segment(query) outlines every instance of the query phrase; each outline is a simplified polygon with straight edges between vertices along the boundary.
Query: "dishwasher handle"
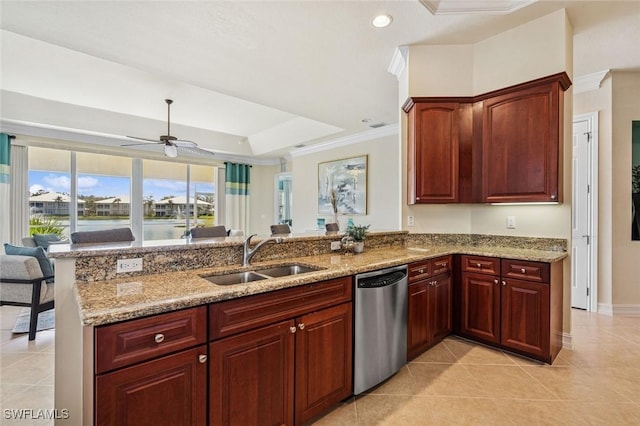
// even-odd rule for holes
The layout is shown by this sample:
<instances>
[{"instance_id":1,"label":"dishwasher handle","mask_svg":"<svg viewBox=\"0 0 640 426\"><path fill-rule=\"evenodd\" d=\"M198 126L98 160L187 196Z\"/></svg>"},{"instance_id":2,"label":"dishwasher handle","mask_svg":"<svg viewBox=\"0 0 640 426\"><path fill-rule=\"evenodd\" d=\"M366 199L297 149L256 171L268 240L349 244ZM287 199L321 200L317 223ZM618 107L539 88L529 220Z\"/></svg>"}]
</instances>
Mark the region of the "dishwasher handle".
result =
<instances>
[{"instance_id":1,"label":"dishwasher handle","mask_svg":"<svg viewBox=\"0 0 640 426\"><path fill-rule=\"evenodd\" d=\"M395 271L383 274L357 279L357 288L378 288L390 286L395 284L401 281L406 278L407 274L405 269L405 271Z\"/></svg>"}]
</instances>

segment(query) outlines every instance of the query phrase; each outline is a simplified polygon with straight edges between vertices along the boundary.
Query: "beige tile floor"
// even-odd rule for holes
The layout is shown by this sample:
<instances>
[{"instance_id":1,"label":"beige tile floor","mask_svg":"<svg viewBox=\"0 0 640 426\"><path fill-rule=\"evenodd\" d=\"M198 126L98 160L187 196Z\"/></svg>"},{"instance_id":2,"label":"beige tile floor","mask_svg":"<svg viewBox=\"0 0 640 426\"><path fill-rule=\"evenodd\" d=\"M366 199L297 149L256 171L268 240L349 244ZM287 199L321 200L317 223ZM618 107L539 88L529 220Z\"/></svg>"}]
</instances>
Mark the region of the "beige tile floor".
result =
<instances>
[{"instance_id":1,"label":"beige tile floor","mask_svg":"<svg viewBox=\"0 0 640 426\"><path fill-rule=\"evenodd\" d=\"M315 422L314 425L399 425L609 425L640 425L640 317L612 317L575 310L572 314L574 351L563 349L552 367L454 337L450 337L405 366L398 374L366 394L348 400ZM39 425L53 425L52 421L14 421L6 419L4 409L26 408L39 409L53 408L54 330L38 332L36 340L29 343L26 335L12 335L10 331L20 308L2 306L0 312L0 424Z\"/></svg>"}]
</instances>

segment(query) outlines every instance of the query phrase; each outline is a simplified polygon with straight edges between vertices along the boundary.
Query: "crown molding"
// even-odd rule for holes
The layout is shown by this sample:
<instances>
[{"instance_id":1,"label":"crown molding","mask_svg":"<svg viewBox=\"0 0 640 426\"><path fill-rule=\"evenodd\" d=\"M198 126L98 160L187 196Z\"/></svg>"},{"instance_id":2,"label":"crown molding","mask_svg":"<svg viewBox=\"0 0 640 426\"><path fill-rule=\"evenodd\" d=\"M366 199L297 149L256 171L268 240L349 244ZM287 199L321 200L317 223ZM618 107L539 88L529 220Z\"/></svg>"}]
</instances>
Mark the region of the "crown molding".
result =
<instances>
[{"instance_id":1,"label":"crown molding","mask_svg":"<svg viewBox=\"0 0 640 426\"><path fill-rule=\"evenodd\" d=\"M330 150L374 139L377 139L388 136L398 135L399 131L399 124L393 124L374 129L369 130L339 138L290 151L290 154L293 158L314 153Z\"/></svg>"},{"instance_id":2,"label":"crown molding","mask_svg":"<svg viewBox=\"0 0 640 426\"><path fill-rule=\"evenodd\" d=\"M574 87L573 94L576 94L599 89L601 85L603 80L607 77L610 72L609 68L601 71L577 77L575 77L574 82Z\"/></svg>"},{"instance_id":3,"label":"crown molding","mask_svg":"<svg viewBox=\"0 0 640 426\"><path fill-rule=\"evenodd\" d=\"M471 14L482 14L486 15L493 14L509 14L519 9L536 2L538 0L509 0L499 1L491 0L487 1L479 0L462 2L455 0L440 0L436 1L422 0L418 0L433 15Z\"/></svg>"},{"instance_id":4,"label":"crown molding","mask_svg":"<svg viewBox=\"0 0 640 426\"><path fill-rule=\"evenodd\" d=\"M50 140L50 143L36 144L42 146L48 145L53 148L91 152L101 152L107 154L139 158L156 159L163 159L169 161L164 155L148 151L130 149L124 149L118 145L124 141L131 142L129 138L121 136L42 124L8 119L0 119L0 131L4 133L21 135ZM255 165L272 166L281 164L279 158L265 157L258 157L215 152L214 166L226 161ZM179 159L173 161L212 165L210 161L203 160L199 157L182 154ZM24 144L20 140L18 144Z\"/></svg>"},{"instance_id":5,"label":"crown molding","mask_svg":"<svg viewBox=\"0 0 640 426\"><path fill-rule=\"evenodd\" d=\"M388 67L387 71L395 76L399 80L406 67L407 63L408 46L397 46L394 51L391 61Z\"/></svg>"}]
</instances>

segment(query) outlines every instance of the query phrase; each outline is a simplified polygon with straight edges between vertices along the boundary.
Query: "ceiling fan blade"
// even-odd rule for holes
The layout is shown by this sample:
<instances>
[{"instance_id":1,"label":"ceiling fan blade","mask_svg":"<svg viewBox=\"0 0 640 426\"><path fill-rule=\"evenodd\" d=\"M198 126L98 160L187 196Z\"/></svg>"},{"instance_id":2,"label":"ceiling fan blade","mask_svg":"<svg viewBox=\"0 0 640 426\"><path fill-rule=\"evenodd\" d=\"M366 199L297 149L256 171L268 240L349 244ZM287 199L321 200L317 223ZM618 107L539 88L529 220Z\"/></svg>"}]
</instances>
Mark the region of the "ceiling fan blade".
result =
<instances>
[{"instance_id":1,"label":"ceiling fan blade","mask_svg":"<svg viewBox=\"0 0 640 426\"><path fill-rule=\"evenodd\" d=\"M123 147L142 146L150 146L154 145L154 143L146 142L142 142L140 143L123 144L119 145ZM159 144L159 142L154 142L157 144Z\"/></svg>"},{"instance_id":2,"label":"ceiling fan blade","mask_svg":"<svg viewBox=\"0 0 640 426\"><path fill-rule=\"evenodd\" d=\"M192 154L198 156L203 156L210 157L215 155L213 152L203 149L196 147L182 146L178 146L178 151L180 152Z\"/></svg>"},{"instance_id":3,"label":"ceiling fan blade","mask_svg":"<svg viewBox=\"0 0 640 426\"><path fill-rule=\"evenodd\" d=\"M171 143L179 147L197 147L197 143L187 140L174 140L176 141L171 141Z\"/></svg>"},{"instance_id":4,"label":"ceiling fan blade","mask_svg":"<svg viewBox=\"0 0 640 426\"><path fill-rule=\"evenodd\" d=\"M162 143L164 142L157 140L159 139L152 139L139 137L133 136L127 136L128 138L145 141L158 143ZM123 144L122 146L124 146Z\"/></svg>"}]
</instances>

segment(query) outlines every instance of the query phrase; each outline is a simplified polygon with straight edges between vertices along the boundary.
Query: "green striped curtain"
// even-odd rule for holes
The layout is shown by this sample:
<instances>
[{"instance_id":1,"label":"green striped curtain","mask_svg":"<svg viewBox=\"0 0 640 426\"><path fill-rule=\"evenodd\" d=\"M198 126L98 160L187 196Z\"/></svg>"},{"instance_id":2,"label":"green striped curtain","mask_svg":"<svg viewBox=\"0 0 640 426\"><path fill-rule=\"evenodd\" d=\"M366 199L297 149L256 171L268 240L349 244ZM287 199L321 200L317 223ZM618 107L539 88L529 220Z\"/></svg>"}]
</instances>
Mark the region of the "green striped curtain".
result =
<instances>
[{"instance_id":1,"label":"green striped curtain","mask_svg":"<svg viewBox=\"0 0 640 426\"><path fill-rule=\"evenodd\" d=\"M238 229L244 231L245 235L249 235L250 211L250 175L251 165L225 162L225 227L232 229Z\"/></svg>"},{"instance_id":2,"label":"green striped curtain","mask_svg":"<svg viewBox=\"0 0 640 426\"><path fill-rule=\"evenodd\" d=\"M4 183L7 184L10 182L10 156L11 144L9 135L4 133L0 133L0 184Z\"/></svg>"},{"instance_id":3,"label":"green striped curtain","mask_svg":"<svg viewBox=\"0 0 640 426\"><path fill-rule=\"evenodd\" d=\"M2 243L11 242L10 235L11 224L10 193L10 182L11 178L10 173L10 162L11 140L10 136L0 132L0 244Z\"/></svg>"}]
</instances>

